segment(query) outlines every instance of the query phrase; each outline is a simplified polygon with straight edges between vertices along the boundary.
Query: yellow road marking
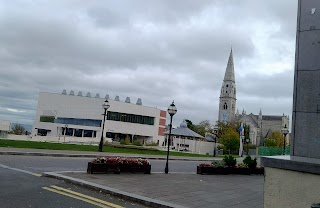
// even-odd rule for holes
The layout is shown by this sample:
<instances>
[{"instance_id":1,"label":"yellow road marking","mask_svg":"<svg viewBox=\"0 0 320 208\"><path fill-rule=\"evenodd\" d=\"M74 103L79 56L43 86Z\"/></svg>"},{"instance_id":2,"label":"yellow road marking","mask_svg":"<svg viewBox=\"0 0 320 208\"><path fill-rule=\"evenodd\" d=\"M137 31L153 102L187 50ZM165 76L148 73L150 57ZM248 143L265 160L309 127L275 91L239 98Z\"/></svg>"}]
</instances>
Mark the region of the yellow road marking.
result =
<instances>
[{"instance_id":1,"label":"yellow road marking","mask_svg":"<svg viewBox=\"0 0 320 208\"><path fill-rule=\"evenodd\" d=\"M104 204L114 208L124 208L124 207L108 202L86 195L76 192L72 191L68 189L63 188L58 186L53 185L49 187L62 191L67 192L68 192L68 193L76 195L90 200L101 203L102 204Z\"/></svg>"},{"instance_id":2,"label":"yellow road marking","mask_svg":"<svg viewBox=\"0 0 320 208\"><path fill-rule=\"evenodd\" d=\"M95 205L99 207L106 208L110 208L110 207L103 205L99 203L94 202L90 200L86 199L70 194L60 191L50 188L46 187L42 187L43 189L59 194L70 197L76 199L89 203Z\"/></svg>"}]
</instances>

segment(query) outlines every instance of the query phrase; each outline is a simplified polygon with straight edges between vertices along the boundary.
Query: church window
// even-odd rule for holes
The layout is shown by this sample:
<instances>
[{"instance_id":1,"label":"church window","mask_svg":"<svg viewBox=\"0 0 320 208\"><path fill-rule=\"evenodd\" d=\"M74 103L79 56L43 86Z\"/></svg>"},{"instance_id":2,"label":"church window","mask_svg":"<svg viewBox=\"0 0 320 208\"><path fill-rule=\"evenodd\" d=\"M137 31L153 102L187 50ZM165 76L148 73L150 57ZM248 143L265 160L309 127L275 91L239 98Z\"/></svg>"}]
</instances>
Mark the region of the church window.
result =
<instances>
[{"instance_id":1,"label":"church window","mask_svg":"<svg viewBox=\"0 0 320 208\"><path fill-rule=\"evenodd\" d=\"M228 87L228 84L225 86Z\"/></svg>"},{"instance_id":2,"label":"church window","mask_svg":"<svg viewBox=\"0 0 320 208\"><path fill-rule=\"evenodd\" d=\"M225 101L223 108L225 110L227 110L227 106L228 107L226 102Z\"/></svg>"}]
</instances>

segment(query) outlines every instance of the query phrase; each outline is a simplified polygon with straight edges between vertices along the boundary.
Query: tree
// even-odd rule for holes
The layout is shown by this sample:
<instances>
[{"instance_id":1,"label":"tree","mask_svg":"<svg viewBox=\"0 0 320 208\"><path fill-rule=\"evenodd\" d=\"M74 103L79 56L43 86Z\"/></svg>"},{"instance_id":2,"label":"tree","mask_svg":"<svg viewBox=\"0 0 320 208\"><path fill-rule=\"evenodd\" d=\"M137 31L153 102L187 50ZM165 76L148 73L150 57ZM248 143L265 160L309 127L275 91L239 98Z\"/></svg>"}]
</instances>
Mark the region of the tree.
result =
<instances>
[{"instance_id":1,"label":"tree","mask_svg":"<svg viewBox=\"0 0 320 208\"><path fill-rule=\"evenodd\" d=\"M201 121L199 124L195 125L196 132L201 135L204 136L207 134L205 133L212 133L213 131L213 125L211 124L210 123L208 120L203 120L205 121Z\"/></svg>"},{"instance_id":2,"label":"tree","mask_svg":"<svg viewBox=\"0 0 320 208\"><path fill-rule=\"evenodd\" d=\"M195 126L192 122L191 120L187 119L185 119L186 123L187 123L187 127L192 130L195 131Z\"/></svg>"},{"instance_id":3,"label":"tree","mask_svg":"<svg viewBox=\"0 0 320 208\"><path fill-rule=\"evenodd\" d=\"M14 124L12 128L12 133L17 135L21 135L25 133L25 129L22 125L18 124Z\"/></svg>"},{"instance_id":4,"label":"tree","mask_svg":"<svg viewBox=\"0 0 320 208\"><path fill-rule=\"evenodd\" d=\"M276 131L272 132L271 132L270 136L265 140L265 146L270 147L283 147L283 139L284 139L281 133L282 132Z\"/></svg>"},{"instance_id":5,"label":"tree","mask_svg":"<svg viewBox=\"0 0 320 208\"><path fill-rule=\"evenodd\" d=\"M187 123L187 127L197 133L205 137L206 133L212 133L213 131L213 125L207 120L202 121L198 124L193 124L191 120L185 119L186 123Z\"/></svg>"},{"instance_id":6,"label":"tree","mask_svg":"<svg viewBox=\"0 0 320 208\"><path fill-rule=\"evenodd\" d=\"M240 145L240 141L239 136L237 132L234 128L228 127L229 128L225 128L223 133L224 133L220 139L220 143L225 147L223 147L224 151L228 151L229 153L229 154L233 151L234 151L238 150Z\"/></svg>"},{"instance_id":7,"label":"tree","mask_svg":"<svg viewBox=\"0 0 320 208\"><path fill-rule=\"evenodd\" d=\"M217 123L218 127L218 138L220 138L225 137L223 136L229 132L229 129L233 129L236 132L238 132L239 126L240 128L240 123L227 123L219 122Z\"/></svg>"}]
</instances>

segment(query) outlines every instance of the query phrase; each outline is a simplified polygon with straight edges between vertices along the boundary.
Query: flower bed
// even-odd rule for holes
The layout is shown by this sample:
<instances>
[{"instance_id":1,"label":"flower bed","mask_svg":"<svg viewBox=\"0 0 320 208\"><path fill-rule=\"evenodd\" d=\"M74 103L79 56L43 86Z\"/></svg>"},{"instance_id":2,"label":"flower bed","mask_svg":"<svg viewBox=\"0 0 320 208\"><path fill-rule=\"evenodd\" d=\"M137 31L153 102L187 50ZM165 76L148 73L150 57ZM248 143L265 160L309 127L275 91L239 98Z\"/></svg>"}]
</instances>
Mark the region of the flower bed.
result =
<instances>
[{"instance_id":1,"label":"flower bed","mask_svg":"<svg viewBox=\"0 0 320 208\"><path fill-rule=\"evenodd\" d=\"M249 156L245 158L244 163L236 164L236 160L231 156L227 156L223 159L225 160L213 162L210 164L200 164L197 168L197 174L202 174L200 175L207 174L221 175L234 174L246 175L255 174L264 175L264 168L262 167L257 167L256 159L251 159L251 157Z\"/></svg>"},{"instance_id":2,"label":"flower bed","mask_svg":"<svg viewBox=\"0 0 320 208\"><path fill-rule=\"evenodd\" d=\"M148 160L139 158L139 159L122 158L118 157L104 157L100 158L97 158L90 162L88 162L87 173L91 174L96 173L105 173L112 172L116 173L125 172L141 172L146 174L150 174L151 172L151 165L149 161Z\"/></svg>"}]
</instances>

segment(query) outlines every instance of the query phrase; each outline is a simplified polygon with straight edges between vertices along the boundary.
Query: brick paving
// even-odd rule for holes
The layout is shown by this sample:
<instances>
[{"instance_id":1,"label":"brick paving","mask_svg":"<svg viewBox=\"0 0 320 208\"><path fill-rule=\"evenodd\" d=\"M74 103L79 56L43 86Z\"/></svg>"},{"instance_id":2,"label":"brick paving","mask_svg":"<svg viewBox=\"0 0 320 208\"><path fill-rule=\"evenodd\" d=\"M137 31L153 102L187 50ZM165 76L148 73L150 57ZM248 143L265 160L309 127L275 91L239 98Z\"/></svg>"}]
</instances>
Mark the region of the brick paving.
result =
<instances>
[{"instance_id":1,"label":"brick paving","mask_svg":"<svg viewBox=\"0 0 320 208\"><path fill-rule=\"evenodd\" d=\"M223 208L227 207L244 208L263 208L263 186L264 180L263 176L252 175L248 176L244 175L201 175L185 173L173 173L168 175L161 173L154 173L150 175L122 173L118 175L116 174L88 174L83 172L63 173L64 175L109 187L122 191L128 192L142 196L192 208Z\"/></svg>"}]
</instances>

